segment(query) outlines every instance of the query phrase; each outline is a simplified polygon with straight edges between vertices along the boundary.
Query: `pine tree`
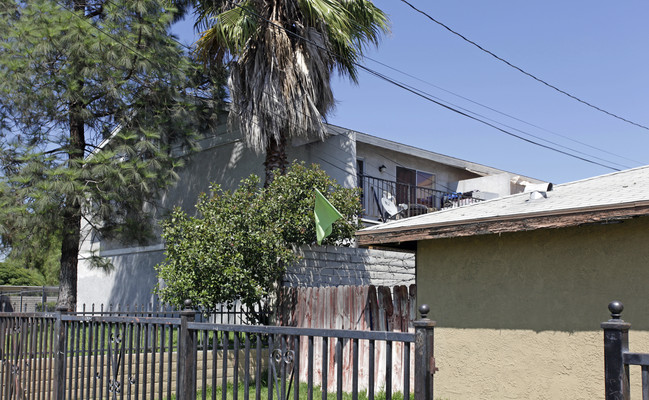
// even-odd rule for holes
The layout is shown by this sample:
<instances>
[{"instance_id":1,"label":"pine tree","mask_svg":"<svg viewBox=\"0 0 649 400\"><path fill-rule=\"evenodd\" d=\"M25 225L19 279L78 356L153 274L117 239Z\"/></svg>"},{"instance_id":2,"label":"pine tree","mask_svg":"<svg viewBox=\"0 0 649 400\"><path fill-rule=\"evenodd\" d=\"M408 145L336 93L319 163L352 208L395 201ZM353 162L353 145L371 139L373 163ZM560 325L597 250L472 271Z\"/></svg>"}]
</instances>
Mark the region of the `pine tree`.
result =
<instances>
[{"instance_id":1,"label":"pine tree","mask_svg":"<svg viewBox=\"0 0 649 400\"><path fill-rule=\"evenodd\" d=\"M167 32L174 15L166 3L156 0L44 0L14 1L0 0L0 83L0 220L2 239L5 246L32 231L39 238L58 233L61 242L59 307L76 308L77 264L82 220L103 237L144 241L148 238L152 205L160 189L173 182L182 161L177 155L193 146L194 133L203 129L194 116L210 117L196 108L213 106L214 96L197 97L194 89L197 73L191 61Z\"/></svg>"}]
</instances>

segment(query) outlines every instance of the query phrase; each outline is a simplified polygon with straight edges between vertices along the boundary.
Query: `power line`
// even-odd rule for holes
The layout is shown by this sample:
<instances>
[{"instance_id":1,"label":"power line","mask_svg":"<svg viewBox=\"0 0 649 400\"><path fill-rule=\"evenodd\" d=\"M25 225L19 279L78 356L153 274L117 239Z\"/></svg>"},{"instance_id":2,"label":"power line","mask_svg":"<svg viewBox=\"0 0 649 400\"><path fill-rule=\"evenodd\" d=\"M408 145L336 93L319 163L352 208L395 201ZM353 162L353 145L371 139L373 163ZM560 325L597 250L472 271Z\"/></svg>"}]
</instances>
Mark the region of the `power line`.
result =
<instances>
[{"instance_id":1,"label":"power line","mask_svg":"<svg viewBox=\"0 0 649 400\"><path fill-rule=\"evenodd\" d=\"M548 87L573 99L583 104L610 116L641 128L649 131L649 127L635 122L603 109L565 91L530 73L502 58L473 41L434 18L425 12L417 8L406 0L400 0L404 3L416 11L460 38L500 61Z\"/></svg>"},{"instance_id":2,"label":"power line","mask_svg":"<svg viewBox=\"0 0 649 400\"><path fill-rule=\"evenodd\" d=\"M489 106L481 103L459 94L441 87L430 82L386 64L370 57L365 57L365 58L389 69L404 75L425 84L447 93L476 105L532 127L581 145L585 146L597 151L611 155L615 157L636 163L639 165L643 165L646 163L629 158L595 146L589 144L572 138L568 136L548 129L530 122L524 120ZM622 165L617 163L613 164Z\"/></svg>"},{"instance_id":3,"label":"power line","mask_svg":"<svg viewBox=\"0 0 649 400\"><path fill-rule=\"evenodd\" d=\"M473 114L504 126L524 134L571 151L594 158L598 160L620 166L625 168L629 168L629 166L618 163L595 156L560 144L540 137L510 126L493 120L474 112L449 103L453 106L461 109L466 112ZM572 139L563 135L558 134L504 113L466 98L427 82L423 82L483 107L523 123L548 132L605 153L621 158L626 158L596 147ZM286 30L286 29L265 19L252 10L246 8L231 1L228 1L233 5L250 12L259 18L281 29ZM421 81L422 80L392 67L372 58L366 57L368 59L386 67ZM299 35L292 32L286 31L297 37L305 41L309 42L330 53L331 51L322 47ZM171 37L172 40L181 46L189 50L193 50L190 47ZM410 88L421 92L429 96L435 97L411 86ZM641 164L643 163L633 160L628 160ZM438 98L435 98L440 101L444 101Z\"/></svg>"},{"instance_id":4,"label":"power line","mask_svg":"<svg viewBox=\"0 0 649 400\"><path fill-rule=\"evenodd\" d=\"M399 70L373 58L369 57L365 58L390 69L415 79L470 102L533 127L582 145L586 146L595 150L639 164L644 164L635 160L629 159L611 152L573 139L567 136L556 133L505 113L462 96L420 79L414 76ZM598 160L617 165L626 168L630 168L629 166L595 156L560 144L540 137L513 127L503 123L495 121L477 113L462 108L449 102L448 103L463 110L504 126L524 134L579 154L589 156ZM263 20L265 20L252 10L248 10L254 15ZM244 9L246 8L229 1L232 5ZM284 30L286 29L275 24L276 27ZM180 45L190 49L190 48L177 41ZM308 42L308 39L302 37L300 38ZM435 98L435 97L422 91L424 93ZM293 35L300 37L298 34ZM438 98L439 101L444 101Z\"/></svg>"},{"instance_id":5,"label":"power line","mask_svg":"<svg viewBox=\"0 0 649 400\"><path fill-rule=\"evenodd\" d=\"M364 55L365 59L372 61L394 71L402 74L438 89L489 110L527 125L565 139L601 152L642 165L644 163L612 152L574 139L570 137L547 129L498 110L453 92L421 79L406 72L400 70L373 58ZM596 159L626 168L630 168L629 166L601 158L551 141L525 132L521 130L493 120L489 119L493 122L498 123L509 128L544 141L575 152L580 154L587 155ZM173 38L177 43L188 50L192 50L190 47ZM484 118L487 118L477 113L464 109L464 110L475 114ZM264 19L253 11L249 11L253 14L263 20ZM245 9L245 8L230 1L232 5ZM283 30L285 28L275 25ZM301 38L307 41L309 39Z\"/></svg>"},{"instance_id":6,"label":"power line","mask_svg":"<svg viewBox=\"0 0 649 400\"><path fill-rule=\"evenodd\" d=\"M460 110L473 115L484 119L493 123L498 124L520 133L551 144L571 151L580 154L591 157L598 160L625 168L629 168L631 167L608 160L571 148L550 140L541 137L522 130L503 123L457 105L434 96L422 90L395 80L393 81L411 90L425 95L438 101L443 102Z\"/></svg>"},{"instance_id":7,"label":"power line","mask_svg":"<svg viewBox=\"0 0 649 400\"><path fill-rule=\"evenodd\" d=\"M574 158L593 164L616 171L620 171L619 169L591 160L557 149L547 145L542 144L515 134L499 127L493 124L459 110L435 100L430 97L425 95L397 82L386 76L363 66L358 66L367 72L403 89L451 111L476 121L493 128L501 132L524 141Z\"/></svg>"}]
</instances>

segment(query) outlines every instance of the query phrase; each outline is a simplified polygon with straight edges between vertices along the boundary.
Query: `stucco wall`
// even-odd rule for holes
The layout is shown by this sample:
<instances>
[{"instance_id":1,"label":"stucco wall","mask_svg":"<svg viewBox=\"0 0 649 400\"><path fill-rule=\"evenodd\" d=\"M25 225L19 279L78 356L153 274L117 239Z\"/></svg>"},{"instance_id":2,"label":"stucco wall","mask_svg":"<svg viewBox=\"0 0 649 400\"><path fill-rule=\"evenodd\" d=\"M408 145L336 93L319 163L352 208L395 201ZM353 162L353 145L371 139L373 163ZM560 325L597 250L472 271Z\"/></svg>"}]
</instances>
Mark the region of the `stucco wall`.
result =
<instances>
[{"instance_id":1,"label":"stucco wall","mask_svg":"<svg viewBox=\"0 0 649 400\"><path fill-rule=\"evenodd\" d=\"M342 128L332 127L330 130L331 136L324 141L314 141L302 146L301 141L297 140L293 141L293 145L289 150L288 159L291 161L296 160L303 160L308 164L314 163L319 164L324 171L339 184L347 188L353 188L357 187L356 155L356 141L354 132Z\"/></svg>"},{"instance_id":2,"label":"stucco wall","mask_svg":"<svg viewBox=\"0 0 649 400\"><path fill-rule=\"evenodd\" d=\"M409 285L415 282L415 255L408 252L399 252L370 249L329 246L304 246L297 251L302 258L296 265L288 267L283 283L288 286L308 286L313 287L351 285L370 285L392 287L396 285Z\"/></svg>"},{"instance_id":3,"label":"stucco wall","mask_svg":"<svg viewBox=\"0 0 649 400\"><path fill-rule=\"evenodd\" d=\"M478 191L496 194L500 197L506 196L514 193L518 193L524 191L524 186L512 184L510 175L506 173L469 179L458 182L457 187L458 192ZM512 192L512 188L518 186L520 188L516 191Z\"/></svg>"},{"instance_id":4,"label":"stucco wall","mask_svg":"<svg viewBox=\"0 0 649 400\"><path fill-rule=\"evenodd\" d=\"M408 252L398 252L329 246L305 246L296 250L302 258L297 264L287 268L283 285L290 286L316 287L350 285L371 285L382 286L409 285L415 283L415 254ZM147 246L109 249L99 253L113 264L113 268L108 271L88 268L87 262L80 262L78 278L78 308L105 305L137 305L158 304L158 298L153 292L158 280L154 266L164 260L164 248L161 243ZM91 244L86 241L84 248L89 249Z\"/></svg>"},{"instance_id":5,"label":"stucco wall","mask_svg":"<svg viewBox=\"0 0 649 400\"><path fill-rule=\"evenodd\" d=\"M87 263L79 263L78 280L78 309L84 304L89 308L92 304L99 305L119 304L131 306L135 304L149 304L157 302L157 296L152 293L157 281L157 277L153 267L164 259L162 244L143 247L115 249L99 253L112 262L114 268L109 271L89 268Z\"/></svg>"},{"instance_id":6,"label":"stucco wall","mask_svg":"<svg viewBox=\"0 0 649 400\"><path fill-rule=\"evenodd\" d=\"M615 298L625 304L624 319L632 323L629 347L635 351L649 351L649 292L646 287L649 282L649 220L645 218L614 224L463 238L420 241L417 252L417 286L430 288L418 291L418 304L428 303L431 307L431 318L438 321L435 340L437 364L440 370L435 377L435 396L447 399L602 399L604 391L603 374L603 336L598 324L609 318L606 305Z\"/></svg>"},{"instance_id":7,"label":"stucco wall","mask_svg":"<svg viewBox=\"0 0 649 400\"><path fill-rule=\"evenodd\" d=\"M413 253L329 246L305 246L297 250L302 259L295 265L288 267L284 284L288 286L308 286L312 287L354 285L371 285L382 286L409 285L415 283L415 257ZM91 304L148 304L158 301L153 292L157 279L153 266L162 261L164 257L162 244L151 246L108 250L100 253L111 261L115 268L110 271L84 268L79 271L78 284L79 305L85 303L89 308Z\"/></svg>"},{"instance_id":8,"label":"stucco wall","mask_svg":"<svg viewBox=\"0 0 649 400\"><path fill-rule=\"evenodd\" d=\"M365 174L371 176L392 181L396 181L396 167L399 166L418 170L435 174L436 180L436 189L442 191L452 191L456 190L458 181L478 177L478 175L462 169L421 158L360 142L357 145L357 157L363 159L364 162ZM386 166L385 171L381 172L377 169L382 165Z\"/></svg>"},{"instance_id":9,"label":"stucco wall","mask_svg":"<svg viewBox=\"0 0 649 400\"><path fill-rule=\"evenodd\" d=\"M152 267L163 259L162 246L159 241L160 228L156 227L157 239L145 246L131 247L117 241L102 240L93 242L93 238L84 222L78 273L78 304L122 303L127 304L150 302L154 298L152 290L156 282L156 274ZM264 179L264 156L245 148L237 132L228 132L224 118L214 137L206 138L200 144L202 149L190 157L185 166L179 173L179 180L161 196L161 201L154 214L156 218L164 218L174 207L179 206L192 216L195 212L195 205L200 193L209 191L210 183L219 183L225 189L235 189L240 181L253 173ZM356 187L356 158L354 133L337 127L328 140L307 143L293 142L287 150L289 160L303 160L308 164L317 163L340 184L346 187ZM87 258L93 250L100 251L99 255L109 258L115 268L110 271L91 269Z\"/></svg>"}]
</instances>

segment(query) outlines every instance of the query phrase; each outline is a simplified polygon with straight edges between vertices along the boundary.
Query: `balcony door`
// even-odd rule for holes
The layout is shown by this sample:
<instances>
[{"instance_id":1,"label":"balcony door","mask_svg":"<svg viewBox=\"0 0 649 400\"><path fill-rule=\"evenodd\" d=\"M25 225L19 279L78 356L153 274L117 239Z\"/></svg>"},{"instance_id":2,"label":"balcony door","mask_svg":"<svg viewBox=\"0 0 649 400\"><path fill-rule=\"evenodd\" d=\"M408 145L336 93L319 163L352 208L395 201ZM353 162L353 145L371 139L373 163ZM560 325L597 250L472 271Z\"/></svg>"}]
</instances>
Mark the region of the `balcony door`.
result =
<instances>
[{"instance_id":1,"label":"balcony door","mask_svg":"<svg viewBox=\"0 0 649 400\"><path fill-rule=\"evenodd\" d=\"M431 173L416 170L402 167L397 167L396 171L397 183L397 191L396 195L398 204L403 203L411 205L419 204L432 209L435 205L434 193L435 185L435 175Z\"/></svg>"},{"instance_id":2,"label":"balcony door","mask_svg":"<svg viewBox=\"0 0 649 400\"><path fill-rule=\"evenodd\" d=\"M411 204L415 202L416 191L416 170L397 166L396 169L396 183L397 181L396 190L396 194L397 204Z\"/></svg>"}]
</instances>

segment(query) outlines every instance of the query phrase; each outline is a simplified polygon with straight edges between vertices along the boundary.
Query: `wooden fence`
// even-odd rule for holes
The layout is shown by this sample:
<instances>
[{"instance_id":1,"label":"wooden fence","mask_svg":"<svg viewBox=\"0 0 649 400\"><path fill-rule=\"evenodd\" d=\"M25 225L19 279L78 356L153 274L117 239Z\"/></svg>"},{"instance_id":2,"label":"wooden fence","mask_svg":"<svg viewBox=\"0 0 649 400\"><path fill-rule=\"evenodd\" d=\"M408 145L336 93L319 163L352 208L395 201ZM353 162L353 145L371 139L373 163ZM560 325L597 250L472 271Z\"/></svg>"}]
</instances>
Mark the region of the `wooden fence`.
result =
<instances>
[{"instance_id":1,"label":"wooden fence","mask_svg":"<svg viewBox=\"0 0 649 400\"><path fill-rule=\"evenodd\" d=\"M407 286L397 286L393 288L368 286L309 287L285 287L280 296L278 308L279 323L284 326L307 328L364 331L414 332L413 322L416 317L416 285ZM388 357L394 360L403 360L405 348L403 343L377 343L375 349L369 348L372 344L368 342L361 342L359 351L361 355L375 352L376 358L373 363L368 357L361 357L358 372L360 374L361 390L367 390L368 375L372 374L376 377L374 390L378 392L386 386L385 377L392 376L394 380L392 385L395 391L404 391L404 363L394 363L394 371L388 371L391 365L386 362ZM326 374L329 386L336 387L337 377L333 370L334 343L329 343L330 370ZM343 390L347 392L351 391L352 376L355 372L349 367L343 371ZM351 366L353 357L352 346L344 346L343 358L345 366ZM321 339L316 339L315 350L316 366L320 366L323 352ZM322 385L323 368L317 367L313 372L315 384ZM409 349L410 371L414 370L414 345ZM300 381L305 382L308 378L308 370L304 367L299 370ZM302 341L302 351L307 352L306 341ZM410 387L414 386L414 375L410 375Z\"/></svg>"}]
</instances>

